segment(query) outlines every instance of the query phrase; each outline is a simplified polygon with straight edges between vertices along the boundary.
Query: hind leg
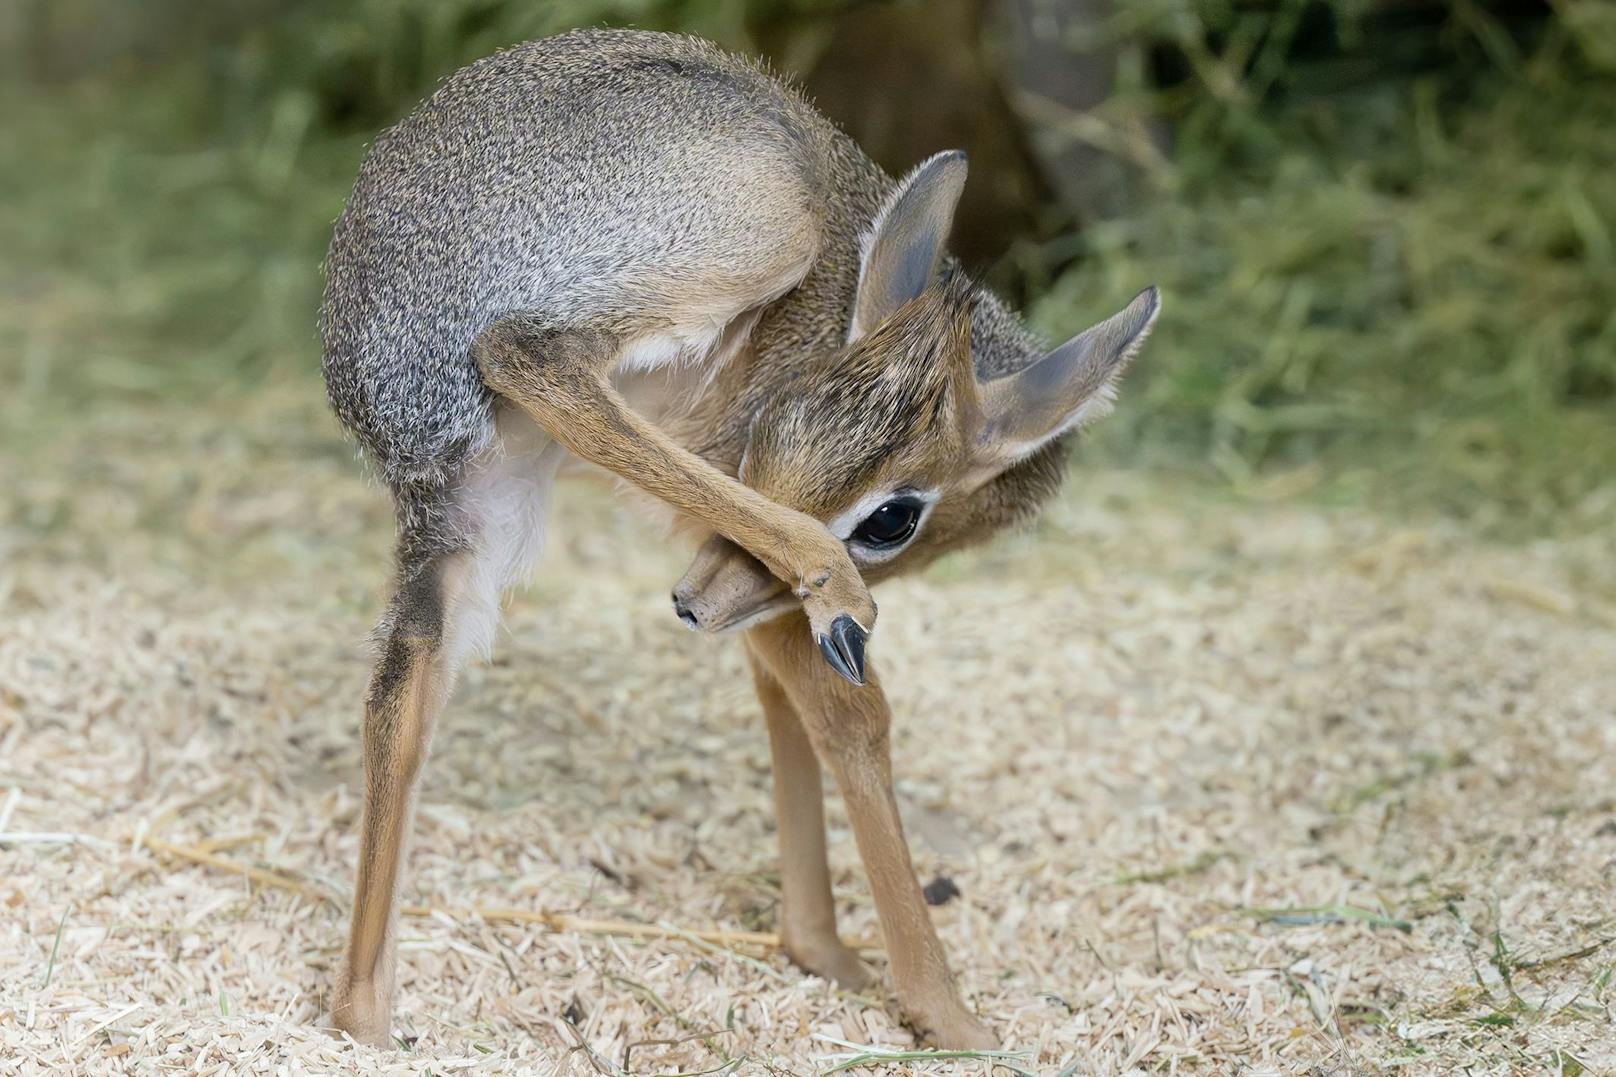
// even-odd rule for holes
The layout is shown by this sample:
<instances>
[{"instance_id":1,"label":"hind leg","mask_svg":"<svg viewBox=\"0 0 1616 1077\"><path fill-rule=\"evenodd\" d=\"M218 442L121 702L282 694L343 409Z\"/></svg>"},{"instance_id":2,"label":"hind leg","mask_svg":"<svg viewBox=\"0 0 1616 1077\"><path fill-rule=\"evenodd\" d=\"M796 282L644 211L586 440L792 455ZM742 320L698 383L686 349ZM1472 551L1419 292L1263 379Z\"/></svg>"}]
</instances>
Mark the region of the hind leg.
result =
<instances>
[{"instance_id":1,"label":"hind leg","mask_svg":"<svg viewBox=\"0 0 1616 1077\"><path fill-rule=\"evenodd\" d=\"M550 326L529 316L511 315L490 326L475 340L472 352L489 387L520 408L556 440L578 456L619 475L745 548L801 597L813 633L828 661L834 649L844 677L862 684L864 642L876 618L876 606L842 542L818 520L770 500L696 456L630 408L609 381L610 372L623 353L622 341L604 332Z\"/></svg>"},{"instance_id":2,"label":"hind leg","mask_svg":"<svg viewBox=\"0 0 1616 1077\"><path fill-rule=\"evenodd\" d=\"M389 610L387 636L367 693L363 729L365 788L357 882L345 964L335 986L330 1018L333 1024L361 1042L384 1047L390 1040L396 950L396 889L418 781L435 723L448 697L455 671L444 653L445 617L463 601L470 575L467 551L436 555L412 571L400 586Z\"/></svg>"},{"instance_id":3,"label":"hind leg","mask_svg":"<svg viewBox=\"0 0 1616 1077\"><path fill-rule=\"evenodd\" d=\"M390 1042L396 964L397 892L419 781L436 721L448 700L456 674L468 654L486 648L496 624L499 591L524 573L537 550L549 487L557 456L553 446L531 439L522 445L519 431L502 430L502 443L471 466L452 494L402 514L399 584L383 623L384 638L367 695L363 724L364 800L357 879L346 958L333 988L330 1022L360 1042L383 1047Z\"/></svg>"}]
</instances>

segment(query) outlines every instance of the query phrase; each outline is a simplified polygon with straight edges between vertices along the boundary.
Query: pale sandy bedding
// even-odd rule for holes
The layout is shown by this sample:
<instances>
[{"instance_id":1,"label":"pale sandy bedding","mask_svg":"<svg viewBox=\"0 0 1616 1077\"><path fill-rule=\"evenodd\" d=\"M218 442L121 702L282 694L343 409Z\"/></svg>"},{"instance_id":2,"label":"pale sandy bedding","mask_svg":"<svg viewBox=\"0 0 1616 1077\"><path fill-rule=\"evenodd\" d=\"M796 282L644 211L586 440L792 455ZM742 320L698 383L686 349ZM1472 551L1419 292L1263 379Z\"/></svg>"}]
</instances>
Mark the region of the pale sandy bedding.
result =
<instances>
[{"instance_id":1,"label":"pale sandy bedding","mask_svg":"<svg viewBox=\"0 0 1616 1077\"><path fill-rule=\"evenodd\" d=\"M1414 528L1356 515L1218 502L1121 478L1080 477L1038 531L884 589L876 647L900 711L895 764L924 880L947 874L963 895L933 912L966 994L1030 1072L1454 1073L1615 1072L1616 652L1609 547L1594 539L1495 549L1449 527ZM842 994L740 936L701 946L680 931L771 932L778 903L765 742L736 647L687 634L665 607L683 558L588 488L567 490L570 511L533 590L515 600L493 664L469 671L429 767L405 901L442 910L405 919L398 1029L410 1047L387 1053L340 1044L316 1027L344 929L359 803L358 708L386 538L380 498L337 462L301 486L289 464L236 482L229 447L201 460L177 527L204 537L104 546L135 493L98 495L47 552L14 552L0 589L0 1072L623 1072L817 1073L855 1053L838 1042L908 1048L885 984L868 998ZM833 860L845 934L874 940L877 926L839 804L831 804ZM619 932L666 924L662 939L511 921L477 909L561 913ZM904 1062L911 1072L987 1073L988 1061Z\"/></svg>"}]
</instances>

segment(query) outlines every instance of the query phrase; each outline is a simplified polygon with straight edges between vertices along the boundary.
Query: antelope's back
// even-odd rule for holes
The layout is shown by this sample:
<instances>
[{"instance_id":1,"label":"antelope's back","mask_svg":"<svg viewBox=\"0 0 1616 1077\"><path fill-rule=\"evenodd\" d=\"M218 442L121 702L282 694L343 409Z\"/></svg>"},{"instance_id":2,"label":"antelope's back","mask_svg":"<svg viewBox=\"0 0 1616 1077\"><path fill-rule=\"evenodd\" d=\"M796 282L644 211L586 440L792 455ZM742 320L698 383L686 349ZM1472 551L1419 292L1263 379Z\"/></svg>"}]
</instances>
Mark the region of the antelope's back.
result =
<instances>
[{"instance_id":1,"label":"antelope's back","mask_svg":"<svg viewBox=\"0 0 1616 1077\"><path fill-rule=\"evenodd\" d=\"M490 398L468 353L476 333L506 312L531 311L557 323L628 333L655 322L678 297L678 283L744 264L777 243L781 229L810 227L824 214L834 130L798 96L765 71L698 39L632 31L580 31L519 46L474 63L449 77L431 98L374 143L336 227L328 256L321 319L325 374L332 405L393 485L449 482L466 457L492 437Z\"/></svg>"}]
</instances>

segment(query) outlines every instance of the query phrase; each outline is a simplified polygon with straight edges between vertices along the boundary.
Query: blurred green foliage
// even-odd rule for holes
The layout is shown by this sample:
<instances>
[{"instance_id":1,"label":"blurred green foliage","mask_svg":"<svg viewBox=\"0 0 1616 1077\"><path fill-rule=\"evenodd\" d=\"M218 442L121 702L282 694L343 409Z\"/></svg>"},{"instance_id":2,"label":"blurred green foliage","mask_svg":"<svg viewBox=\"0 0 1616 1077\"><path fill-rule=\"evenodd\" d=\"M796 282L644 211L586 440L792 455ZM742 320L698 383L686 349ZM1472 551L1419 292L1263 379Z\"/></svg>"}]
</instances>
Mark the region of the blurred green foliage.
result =
<instances>
[{"instance_id":1,"label":"blurred green foliage","mask_svg":"<svg viewBox=\"0 0 1616 1077\"><path fill-rule=\"evenodd\" d=\"M1339 494L1369 493L1513 524L1578 509L1608 509L1616 462L1616 259L1616 6L1564 4L1522 38L1478 8L1463 4L1424 41L1395 26L1344 35L1342 51L1274 71L1259 57L1239 68L1209 66L1190 81L1196 91L1179 109L1171 166L1154 177L1159 193L1142 213L1090 225L1077 238L1075 265L1056 281L1037 311L1048 326L1123 299L1143 280L1156 279L1167 297L1162 325L1144 360L1137 393L1109 424L1104 440L1120 457L1200 458L1236 485L1261 490L1267 474L1285 473L1274 489L1326 479Z\"/></svg>"},{"instance_id":2,"label":"blurred green foliage","mask_svg":"<svg viewBox=\"0 0 1616 1077\"><path fill-rule=\"evenodd\" d=\"M1077 330L1152 281L1165 289L1165 317L1118 410L1091 442L1102 458L1203 472L1256 494L1302 490L1452 511L1507 525L1610 506L1616 433L1616 5L1584 0L1551 3L1146 0L1122 5L1071 47L1115 49L1118 81L1112 98L1085 116L1025 115L1126 160L1135 187L1127 213L1069 222L1055 240L1005 237L1006 257L993 279L1013 279L1050 335ZM851 0L597 0L545 4L495 0L358 0L352 3L147 3L137 18L103 0L26 4L0 21L16 50L0 74L10 138L0 141L0 354L1 414L16 437L33 438L93 406L193 407L292 376L316 394L318 259L367 139L459 64L506 44L586 23L689 29L741 49L767 42L785 67L811 66L837 24L868 5ZM992 19L958 48L993 50Z\"/></svg>"}]
</instances>

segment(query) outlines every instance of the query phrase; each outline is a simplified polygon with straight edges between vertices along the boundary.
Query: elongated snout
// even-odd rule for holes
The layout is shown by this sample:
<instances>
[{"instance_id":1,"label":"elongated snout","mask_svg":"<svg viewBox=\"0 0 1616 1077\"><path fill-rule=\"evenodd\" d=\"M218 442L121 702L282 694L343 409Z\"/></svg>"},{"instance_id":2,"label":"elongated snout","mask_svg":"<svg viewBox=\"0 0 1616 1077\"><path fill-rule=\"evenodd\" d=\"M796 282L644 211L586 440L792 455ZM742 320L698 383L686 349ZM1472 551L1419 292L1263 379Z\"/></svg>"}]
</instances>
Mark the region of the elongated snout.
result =
<instances>
[{"instance_id":1,"label":"elongated snout","mask_svg":"<svg viewBox=\"0 0 1616 1077\"><path fill-rule=\"evenodd\" d=\"M720 632L737 630L795 608L799 605L786 586L753 557L725 538L715 535L700 547L690 568L675 587L672 596L675 612L689 628L704 632Z\"/></svg>"}]
</instances>

